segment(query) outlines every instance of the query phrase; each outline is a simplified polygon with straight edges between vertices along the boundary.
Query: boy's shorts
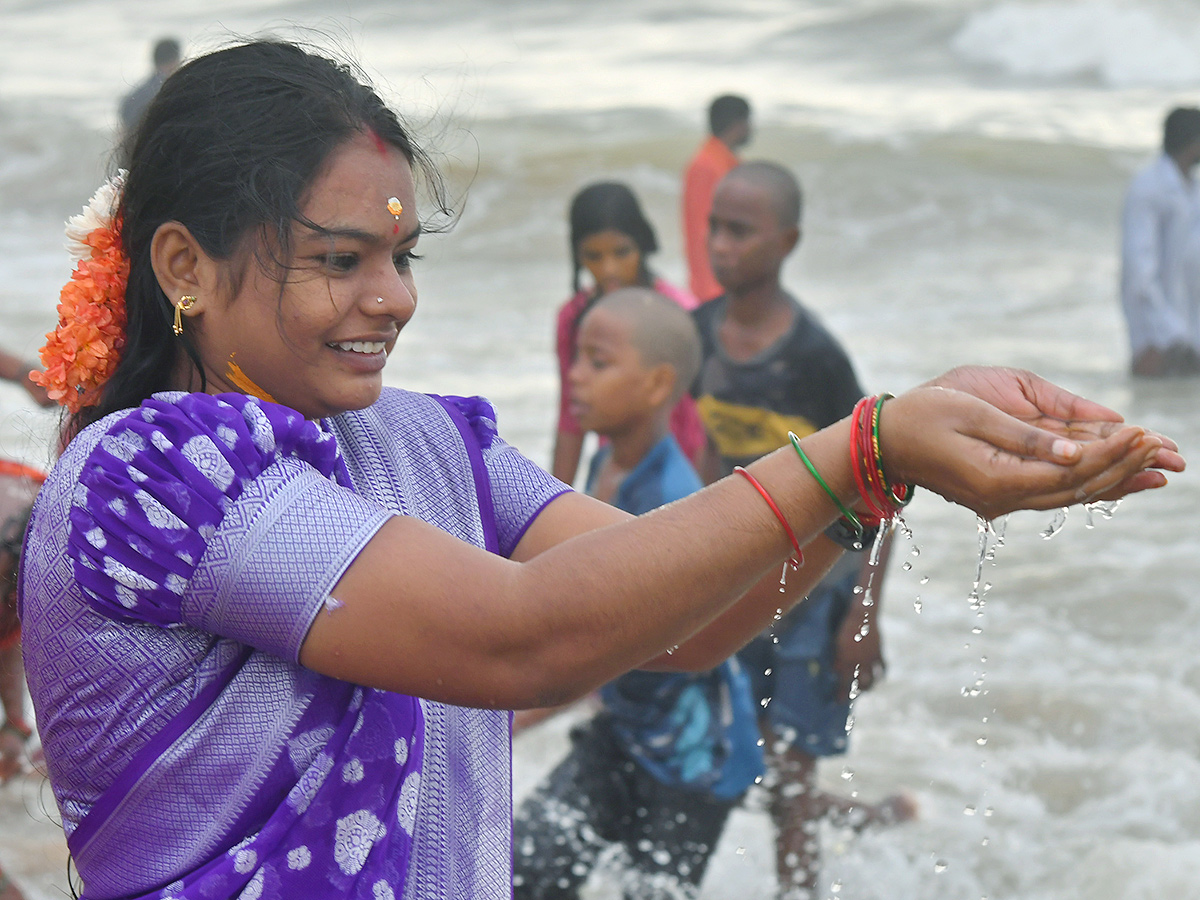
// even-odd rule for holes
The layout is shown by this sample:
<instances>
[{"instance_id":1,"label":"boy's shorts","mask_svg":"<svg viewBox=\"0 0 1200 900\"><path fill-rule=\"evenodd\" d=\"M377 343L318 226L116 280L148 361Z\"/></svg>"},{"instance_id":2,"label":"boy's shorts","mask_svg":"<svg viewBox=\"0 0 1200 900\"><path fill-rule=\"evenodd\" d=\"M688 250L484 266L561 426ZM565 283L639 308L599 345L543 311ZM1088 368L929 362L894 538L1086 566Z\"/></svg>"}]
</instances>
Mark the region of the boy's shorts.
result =
<instances>
[{"instance_id":1,"label":"boy's shorts","mask_svg":"<svg viewBox=\"0 0 1200 900\"><path fill-rule=\"evenodd\" d=\"M694 897L729 815L741 798L730 799L660 783L621 749L604 712L571 731L571 752L516 810L513 826L514 900L576 900L580 887L611 850L619 851L612 860L620 870L618 878L625 897L640 900L676 900Z\"/></svg>"},{"instance_id":2,"label":"boy's shorts","mask_svg":"<svg viewBox=\"0 0 1200 900\"><path fill-rule=\"evenodd\" d=\"M857 579L856 575L822 582L772 630L757 637L736 654L749 674L760 713L770 724L774 733L797 749L815 757L838 755L846 752L848 744L846 726L851 705L837 696L838 680L833 667L835 636L849 606Z\"/></svg>"}]
</instances>

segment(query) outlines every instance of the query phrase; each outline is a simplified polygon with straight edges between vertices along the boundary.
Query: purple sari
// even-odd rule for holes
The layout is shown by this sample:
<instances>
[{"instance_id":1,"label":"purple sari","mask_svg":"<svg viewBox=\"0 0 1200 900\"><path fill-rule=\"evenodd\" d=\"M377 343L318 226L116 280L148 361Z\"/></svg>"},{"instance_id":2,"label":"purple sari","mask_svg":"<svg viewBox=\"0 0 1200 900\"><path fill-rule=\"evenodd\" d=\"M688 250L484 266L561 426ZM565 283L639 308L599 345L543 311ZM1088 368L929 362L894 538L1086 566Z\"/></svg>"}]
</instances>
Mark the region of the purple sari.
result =
<instances>
[{"instance_id":1,"label":"purple sari","mask_svg":"<svg viewBox=\"0 0 1200 900\"><path fill-rule=\"evenodd\" d=\"M511 880L509 713L461 708L335 681L298 666L299 649L316 615L335 615L339 602L328 593L365 544L391 515L415 515L490 551L508 555L530 522L564 488L497 438L491 408L480 399L436 398L388 390L375 406L316 424L288 409L237 395L160 395L92 426L73 441L42 491L31 526L22 584L27 666L52 782L86 898L424 898L509 897Z\"/></svg>"}]
</instances>

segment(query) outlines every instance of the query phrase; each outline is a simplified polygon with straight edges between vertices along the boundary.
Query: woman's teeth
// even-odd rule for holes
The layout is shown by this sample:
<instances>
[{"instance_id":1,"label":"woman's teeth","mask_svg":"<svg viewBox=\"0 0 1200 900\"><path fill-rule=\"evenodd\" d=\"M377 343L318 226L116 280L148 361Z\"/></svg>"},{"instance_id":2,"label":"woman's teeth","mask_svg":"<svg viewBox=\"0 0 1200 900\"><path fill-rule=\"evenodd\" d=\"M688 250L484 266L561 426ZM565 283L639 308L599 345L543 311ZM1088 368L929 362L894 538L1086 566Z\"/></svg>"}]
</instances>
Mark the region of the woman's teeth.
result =
<instances>
[{"instance_id":1,"label":"woman's teeth","mask_svg":"<svg viewBox=\"0 0 1200 900\"><path fill-rule=\"evenodd\" d=\"M334 342L331 346L344 351L372 354L381 352L386 348L386 343L381 341L366 342L360 341L352 342Z\"/></svg>"}]
</instances>

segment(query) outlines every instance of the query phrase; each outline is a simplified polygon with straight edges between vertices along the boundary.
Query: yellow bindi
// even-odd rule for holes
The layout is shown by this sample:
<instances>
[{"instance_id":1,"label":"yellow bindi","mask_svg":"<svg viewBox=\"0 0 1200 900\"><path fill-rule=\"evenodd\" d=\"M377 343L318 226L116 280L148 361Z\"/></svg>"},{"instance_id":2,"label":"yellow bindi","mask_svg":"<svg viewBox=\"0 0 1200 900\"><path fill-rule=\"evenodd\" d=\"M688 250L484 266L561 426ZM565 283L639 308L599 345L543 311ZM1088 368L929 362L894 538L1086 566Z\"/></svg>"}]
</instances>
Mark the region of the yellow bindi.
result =
<instances>
[{"instance_id":1,"label":"yellow bindi","mask_svg":"<svg viewBox=\"0 0 1200 900\"><path fill-rule=\"evenodd\" d=\"M403 207L398 198L393 196L387 200L386 206L389 213L398 218L403 213Z\"/></svg>"}]
</instances>

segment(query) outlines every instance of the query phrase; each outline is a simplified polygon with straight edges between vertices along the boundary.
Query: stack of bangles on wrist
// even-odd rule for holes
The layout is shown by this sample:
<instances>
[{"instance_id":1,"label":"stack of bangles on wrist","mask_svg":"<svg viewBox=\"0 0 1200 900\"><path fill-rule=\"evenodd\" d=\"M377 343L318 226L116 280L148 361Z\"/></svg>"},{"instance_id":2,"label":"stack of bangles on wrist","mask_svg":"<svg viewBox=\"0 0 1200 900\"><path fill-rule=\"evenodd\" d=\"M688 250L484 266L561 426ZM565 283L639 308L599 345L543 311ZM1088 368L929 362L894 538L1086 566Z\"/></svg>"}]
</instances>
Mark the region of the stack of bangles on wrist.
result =
<instances>
[{"instance_id":1,"label":"stack of bangles on wrist","mask_svg":"<svg viewBox=\"0 0 1200 900\"><path fill-rule=\"evenodd\" d=\"M909 503L915 491L915 486L910 484L891 485L883 470L879 436L880 412L885 401L892 398L890 393L860 399L852 414L851 453L852 470L860 496L868 512L858 513L846 506L821 476L802 448L799 437L793 432L788 433L789 440L804 465L843 515L825 531L826 535L841 547L854 551L862 551L875 540L882 522L891 520ZM795 553L789 562L794 570L803 565L803 553L797 538L786 518L765 489L750 472L739 465L732 470L745 478L764 499L783 527Z\"/></svg>"},{"instance_id":2,"label":"stack of bangles on wrist","mask_svg":"<svg viewBox=\"0 0 1200 900\"><path fill-rule=\"evenodd\" d=\"M7 719L0 727L0 733L7 732L19 737L23 742L27 742L32 736L32 728L25 722L19 720Z\"/></svg>"},{"instance_id":3,"label":"stack of bangles on wrist","mask_svg":"<svg viewBox=\"0 0 1200 900\"><path fill-rule=\"evenodd\" d=\"M880 412L886 400L894 395L884 394L862 398L856 405L852 414L852 428L850 446L852 472L860 497L867 509L867 513L857 513L843 503L821 476L801 447L799 437L789 431L789 439L804 465L843 515L825 531L826 536L843 548L857 552L865 550L874 541L882 522L892 520L915 494L915 486L910 484L893 485L888 482L883 468L879 437Z\"/></svg>"}]
</instances>

